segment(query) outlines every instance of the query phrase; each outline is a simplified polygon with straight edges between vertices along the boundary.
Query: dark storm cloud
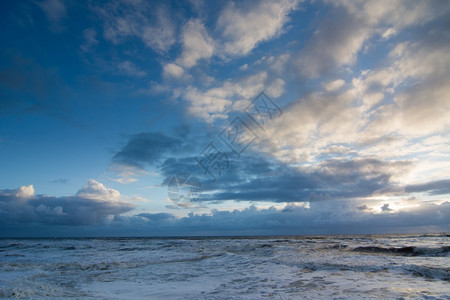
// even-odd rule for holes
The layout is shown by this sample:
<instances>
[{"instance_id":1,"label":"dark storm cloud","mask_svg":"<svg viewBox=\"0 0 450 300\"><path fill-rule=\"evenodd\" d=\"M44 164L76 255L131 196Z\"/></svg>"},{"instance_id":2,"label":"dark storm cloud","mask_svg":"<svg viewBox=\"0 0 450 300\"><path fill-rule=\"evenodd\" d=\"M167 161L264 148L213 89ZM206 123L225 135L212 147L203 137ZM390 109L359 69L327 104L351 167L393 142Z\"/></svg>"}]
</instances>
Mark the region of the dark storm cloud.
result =
<instances>
[{"instance_id":1,"label":"dark storm cloud","mask_svg":"<svg viewBox=\"0 0 450 300\"><path fill-rule=\"evenodd\" d=\"M147 133L142 133L131 136L126 145L118 152L113 156L113 162L129 165L142 168L146 164L154 164L165 154L169 154L176 150L181 146L181 142L179 139L173 138L158 132L145 132Z\"/></svg>"},{"instance_id":2,"label":"dark storm cloud","mask_svg":"<svg viewBox=\"0 0 450 300\"><path fill-rule=\"evenodd\" d=\"M83 236L87 230L91 236L178 236L215 235L243 235L302 234L342 234L420 232L444 232L450 230L450 202L445 202L439 205L428 203L422 203L418 206L408 211L396 211L390 210L383 213L377 213L366 209L362 211L358 207L358 201L339 200L335 202L320 202L312 203L310 208L290 204L281 210L272 207L265 209L258 209L254 205L243 210L225 211L213 210L207 214L190 213L187 217L176 218L170 214L141 214L129 217L123 217L119 216L99 226L79 226L75 227L49 226L42 224L35 226L27 226L20 223L10 227L10 232L0 232L4 236L12 235L17 236Z\"/></svg>"},{"instance_id":3,"label":"dark storm cloud","mask_svg":"<svg viewBox=\"0 0 450 300\"><path fill-rule=\"evenodd\" d=\"M214 180L206 175L203 168L192 157L181 159L167 159L160 165L160 170L165 177L165 184L172 176L181 172L194 175L203 178L203 193L201 201L231 200L289 202L325 200L330 199L368 197L376 191L392 187L391 179L393 174L407 170L412 165L409 161L388 162L372 159L338 160L330 160L322 162L319 167L312 170L293 167L281 163L275 160L270 160L255 153L251 156L234 157L230 152L229 168L225 170L222 175Z\"/></svg>"},{"instance_id":4,"label":"dark storm cloud","mask_svg":"<svg viewBox=\"0 0 450 300\"><path fill-rule=\"evenodd\" d=\"M440 180L438 181L433 181L421 184L409 185L405 187L405 191L409 193L420 192L425 192L431 195L435 195L450 194L450 180Z\"/></svg>"}]
</instances>

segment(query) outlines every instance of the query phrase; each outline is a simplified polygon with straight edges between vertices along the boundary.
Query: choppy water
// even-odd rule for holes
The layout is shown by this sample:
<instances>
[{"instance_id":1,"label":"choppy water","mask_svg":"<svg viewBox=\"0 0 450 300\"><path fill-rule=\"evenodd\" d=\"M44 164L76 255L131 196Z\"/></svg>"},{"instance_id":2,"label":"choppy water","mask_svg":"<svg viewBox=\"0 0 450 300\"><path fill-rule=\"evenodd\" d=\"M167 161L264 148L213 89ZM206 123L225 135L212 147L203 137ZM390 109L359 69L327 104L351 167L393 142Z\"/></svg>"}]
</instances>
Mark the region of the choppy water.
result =
<instances>
[{"instance_id":1,"label":"choppy water","mask_svg":"<svg viewBox=\"0 0 450 300\"><path fill-rule=\"evenodd\" d=\"M44 297L59 298L64 297L113 299L118 298L251 299L268 297L278 299L305 298L401 298L450 299L450 243L448 234L427 235L330 236L303 237L197 238L169 238L165 239L147 238L81 239L0 239L0 296L34 298Z\"/></svg>"}]
</instances>

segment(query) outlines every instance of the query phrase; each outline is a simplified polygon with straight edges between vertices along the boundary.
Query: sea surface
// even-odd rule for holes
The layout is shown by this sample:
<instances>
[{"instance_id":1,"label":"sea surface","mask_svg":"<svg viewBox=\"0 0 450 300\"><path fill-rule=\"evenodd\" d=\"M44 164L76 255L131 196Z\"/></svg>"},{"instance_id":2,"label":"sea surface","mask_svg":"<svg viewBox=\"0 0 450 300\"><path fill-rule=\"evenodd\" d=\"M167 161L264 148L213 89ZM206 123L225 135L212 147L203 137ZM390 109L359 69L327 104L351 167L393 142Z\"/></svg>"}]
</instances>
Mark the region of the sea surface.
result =
<instances>
[{"instance_id":1,"label":"sea surface","mask_svg":"<svg viewBox=\"0 0 450 300\"><path fill-rule=\"evenodd\" d=\"M257 299L265 298L286 299L325 299L395 298L450 299L450 234L429 234L423 235L309 236L245 237L223 238L218 237L200 238L104 238L82 239L0 239L0 298L60 298L73 297L79 299L129 299L133 298L160 299Z\"/></svg>"}]
</instances>

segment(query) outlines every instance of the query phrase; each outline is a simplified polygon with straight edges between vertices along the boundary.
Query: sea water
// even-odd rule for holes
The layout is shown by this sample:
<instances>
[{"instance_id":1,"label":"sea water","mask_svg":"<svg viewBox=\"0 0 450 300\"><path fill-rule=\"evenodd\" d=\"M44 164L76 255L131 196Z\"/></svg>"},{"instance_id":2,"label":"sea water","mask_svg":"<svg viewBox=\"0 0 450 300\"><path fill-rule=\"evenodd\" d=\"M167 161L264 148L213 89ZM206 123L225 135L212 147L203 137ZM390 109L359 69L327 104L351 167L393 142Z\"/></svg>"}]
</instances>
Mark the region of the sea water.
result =
<instances>
[{"instance_id":1,"label":"sea water","mask_svg":"<svg viewBox=\"0 0 450 300\"><path fill-rule=\"evenodd\" d=\"M252 299L271 298L280 299L355 298L401 298L450 299L450 246L448 233L422 235L317 236L237 237L179 238L109 238L77 239L0 239L0 298L54 298L73 297L79 299L126 299L135 298L158 299Z\"/></svg>"}]
</instances>

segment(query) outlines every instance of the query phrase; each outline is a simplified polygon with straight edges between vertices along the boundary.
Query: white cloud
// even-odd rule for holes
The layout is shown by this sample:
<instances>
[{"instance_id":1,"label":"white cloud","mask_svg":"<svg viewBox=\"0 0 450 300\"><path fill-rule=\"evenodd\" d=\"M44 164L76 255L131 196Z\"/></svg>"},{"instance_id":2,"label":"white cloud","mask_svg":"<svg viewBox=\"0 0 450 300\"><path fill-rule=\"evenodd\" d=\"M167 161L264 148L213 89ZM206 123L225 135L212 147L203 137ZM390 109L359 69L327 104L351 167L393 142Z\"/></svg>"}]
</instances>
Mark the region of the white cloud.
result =
<instances>
[{"instance_id":1,"label":"white cloud","mask_svg":"<svg viewBox=\"0 0 450 300\"><path fill-rule=\"evenodd\" d=\"M353 80L355 90L367 106L368 109L380 103L387 97L392 94L394 104L387 103L379 107L373 112L374 120L371 125L367 128L366 133L383 134L394 132L407 136L418 137L441 132L450 126L450 48L444 39L436 43L434 34L430 34L423 40L412 43L408 42L399 43L389 54L389 66L365 72L360 77Z\"/></svg>"},{"instance_id":2,"label":"white cloud","mask_svg":"<svg viewBox=\"0 0 450 300\"><path fill-rule=\"evenodd\" d=\"M308 77L318 77L324 72L337 66L350 65L356 61L357 54L360 50L363 44L370 36L371 30L365 26L362 26L361 22L353 17L344 15L337 18L331 18L323 22L310 40L306 45L304 49L298 53L297 60L298 67L302 75Z\"/></svg>"},{"instance_id":3,"label":"white cloud","mask_svg":"<svg viewBox=\"0 0 450 300\"><path fill-rule=\"evenodd\" d=\"M120 176L120 178L118 179L111 179L111 180L122 183L129 183L137 181L138 180L134 177L137 177L143 176L149 173L142 168L128 164L120 163L114 162L116 163L111 164L110 168L109 169L113 172Z\"/></svg>"},{"instance_id":4,"label":"white cloud","mask_svg":"<svg viewBox=\"0 0 450 300\"><path fill-rule=\"evenodd\" d=\"M164 9L160 7L156 16L157 20L156 25L145 25L142 30L141 37L145 44L151 48L156 49L162 51L168 51L175 42L175 31L176 29L168 14Z\"/></svg>"},{"instance_id":5,"label":"white cloud","mask_svg":"<svg viewBox=\"0 0 450 300\"><path fill-rule=\"evenodd\" d=\"M387 23L393 26L391 31L395 32L408 26L421 24L432 19L439 11L436 6L427 1L416 1L412 2L408 0L399 0L395 1L385 0L372 0L368 1L327 1L336 6L342 6L346 8L350 14L358 16L361 20L365 20L369 25L378 25L381 23Z\"/></svg>"},{"instance_id":6,"label":"white cloud","mask_svg":"<svg viewBox=\"0 0 450 300\"><path fill-rule=\"evenodd\" d=\"M177 65L172 63L169 63L163 66L163 75L166 77L172 77L177 78L181 77L184 73L184 69Z\"/></svg>"},{"instance_id":7,"label":"white cloud","mask_svg":"<svg viewBox=\"0 0 450 300\"><path fill-rule=\"evenodd\" d=\"M81 189L77 192L76 196L83 198L95 200L100 200L110 202L115 202L119 201L120 197L119 191L113 189L107 188L101 183L96 181L97 180L90 179L86 185Z\"/></svg>"},{"instance_id":8,"label":"white cloud","mask_svg":"<svg viewBox=\"0 0 450 300\"><path fill-rule=\"evenodd\" d=\"M276 98L280 96L284 93L284 88L285 82L280 78L273 79L269 77L267 72L263 71L244 77L239 80L227 80L220 86L204 90L191 86L185 89L177 89L173 96L183 98L189 102L188 113L201 118L210 123L217 119L225 119L231 111L242 111L249 105L251 100L262 91L265 90L270 97Z\"/></svg>"},{"instance_id":9,"label":"white cloud","mask_svg":"<svg viewBox=\"0 0 450 300\"><path fill-rule=\"evenodd\" d=\"M330 91L334 91L340 89L345 83L345 81L341 79L337 79L339 80L329 81L331 82L322 83L322 85L326 90Z\"/></svg>"},{"instance_id":10,"label":"white cloud","mask_svg":"<svg viewBox=\"0 0 450 300\"><path fill-rule=\"evenodd\" d=\"M26 198L34 196L34 189L33 185L30 185L26 186L22 186L17 189L14 194L17 197L22 198Z\"/></svg>"},{"instance_id":11,"label":"white cloud","mask_svg":"<svg viewBox=\"0 0 450 300\"><path fill-rule=\"evenodd\" d=\"M108 178L109 180L119 183L123 184L127 184L139 181L135 178Z\"/></svg>"},{"instance_id":12,"label":"white cloud","mask_svg":"<svg viewBox=\"0 0 450 300\"><path fill-rule=\"evenodd\" d=\"M227 118L226 112L227 108L233 103L229 99L231 95L228 90L219 88L211 89L205 92L200 92L197 88L190 86L183 93L183 97L189 101L190 105L188 108L188 113L195 116L199 117L210 123L219 118Z\"/></svg>"},{"instance_id":13,"label":"white cloud","mask_svg":"<svg viewBox=\"0 0 450 300\"><path fill-rule=\"evenodd\" d=\"M264 1L252 2L253 5L243 8L238 8L234 2L230 2L221 13L217 22L217 27L222 31L223 49L220 50L226 55L246 55L256 47L258 43L272 39L282 33L283 27L289 19L288 15L292 10L296 8L298 1Z\"/></svg>"},{"instance_id":14,"label":"white cloud","mask_svg":"<svg viewBox=\"0 0 450 300\"><path fill-rule=\"evenodd\" d=\"M93 6L93 10L100 16L103 22L103 35L105 39L115 44L123 42L126 38L135 37L139 38L145 45L159 52L167 52L176 41L175 37L176 27L167 10L164 6L155 7L152 3L143 1L110 1L107 5L101 6Z\"/></svg>"},{"instance_id":15,"label":"white cloud","mask_svg":"<svg viewBox=\"0 0 450 300\"><path fill-rule=\"evenodd\" d=\"M334 68L346 65L353 65L364 44L371 38L378 34L384 38L389 37L409 26L416 26L427 22L449 10L448 6L426 1L382 1L375 0L371 1L327 1L333 6L346 8L344 13L340 10L331 13L330 17L323 22L302 51L298 54L297 59L298 67L303 76L317 77Z\"/></svg>"},{"instance_id":16,"label":"white cloud","mask_svg":"<svg viewBox=\"0 0 450 300\"><path fill-rule=\"evenodd\" d=\"M207 31L204 26L199 19L194 19L196 20L191 20L185 24L182 34L183 50L182 54L176 61L177 64L186 68L190 68L197 64L198 61L202 59L209 59L213 55L214 47L214 41L209 35Z\"/></svg>"},{"instance_id":17,"label":"white cloud","mask_svg":"<svg viewBox=\"0 0 450 300\"><path fill-rule=\"evenodd\" d=\"M14 190L0 190L0 195L11 197L15 197L17 198L25 201L30 198L34 196L35 191L33 185L29 185L27 186L22 186Z\"/></svg>"},{"instance_id":18,"label":"white cloud","mask_svg":"<svg viewBox=\"0 0 450 300\"><path fill-rule=\"evenodd\" d=\"M281 96L284 92L284 88L285 82L283 79L279 78L277 78L267 87L266 92L270 97L277 98Z\"/></svg>"},{"instance_id":19,"label":"white cloud","mask_svg":"<svg viewBox=\"0 0 450 300\"><path fill-rule=\"evenodd\" d=\"M239 55L246 55L257 46L260 42L267 41L281 34L284 26L287 22L289 13L297 7L298 0L283 0L278 2L266 1L255 2L253 6L245 7L237 7L234 2L229 2L221 12L217 22L217 30L220 34L213 39L209 33L201 19L192 19L185 24L182 30L182 54L174 61L179 67L188 68L193 68L201 59L208 59L216 55L224 57ZM240 70L247 70L248 64L244 64Z\"/></svg>"}]
</instances>

